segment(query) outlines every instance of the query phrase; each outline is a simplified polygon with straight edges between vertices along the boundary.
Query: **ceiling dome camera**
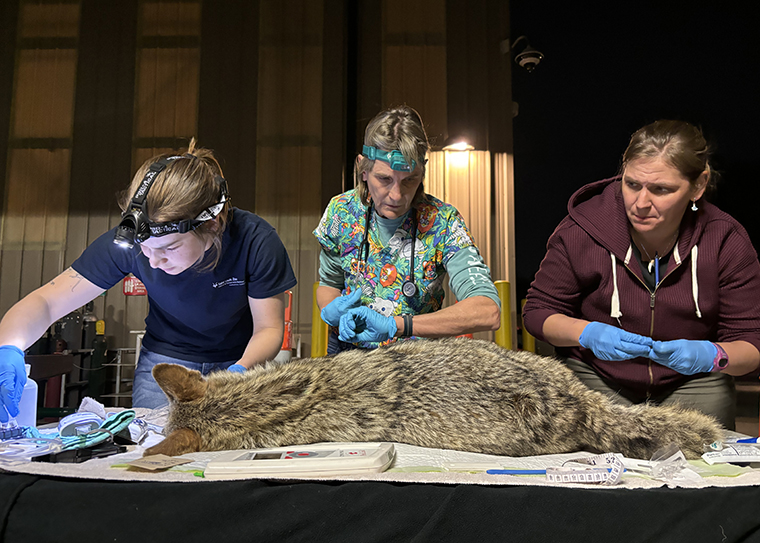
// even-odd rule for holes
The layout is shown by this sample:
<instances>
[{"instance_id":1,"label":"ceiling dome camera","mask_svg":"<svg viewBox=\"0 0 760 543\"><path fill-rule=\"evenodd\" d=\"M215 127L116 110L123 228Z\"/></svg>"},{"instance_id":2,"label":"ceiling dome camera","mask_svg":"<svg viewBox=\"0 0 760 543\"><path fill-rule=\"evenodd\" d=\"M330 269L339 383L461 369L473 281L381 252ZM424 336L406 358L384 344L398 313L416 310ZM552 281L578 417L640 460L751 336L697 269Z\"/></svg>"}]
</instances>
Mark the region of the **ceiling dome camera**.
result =
<instances>
[{"instance_id":1,"label":"ceiling dome camera","mask_svg":"<svg viewBox=\"0 0 760 543\"><path fill-rule=\"evenodd\" d=\"M532 72L535 67L540 63L543 58L543 54L529 46L527 46L522 52L515 56L515 60L519 66L525 68L528 72Z\"/></svg>"},{"instance_id":2,"label":"ceiling dome camera","mask_svg":"<svg viewBox=\"0 0 760 543\"><path fill-rule=\"evenodd\" d=\"M515 61L520 67L525 68L528 72L532 72L535 68L540 63L544 56L541 52L531 47L526 36L522 35L517 38L511 45L508 40L503 40L501 47L501 53L506 54L511 51L515 53ZM523 45L522 51L518 53L516 47L521 41Z\"/></svg>"}]
</instances>

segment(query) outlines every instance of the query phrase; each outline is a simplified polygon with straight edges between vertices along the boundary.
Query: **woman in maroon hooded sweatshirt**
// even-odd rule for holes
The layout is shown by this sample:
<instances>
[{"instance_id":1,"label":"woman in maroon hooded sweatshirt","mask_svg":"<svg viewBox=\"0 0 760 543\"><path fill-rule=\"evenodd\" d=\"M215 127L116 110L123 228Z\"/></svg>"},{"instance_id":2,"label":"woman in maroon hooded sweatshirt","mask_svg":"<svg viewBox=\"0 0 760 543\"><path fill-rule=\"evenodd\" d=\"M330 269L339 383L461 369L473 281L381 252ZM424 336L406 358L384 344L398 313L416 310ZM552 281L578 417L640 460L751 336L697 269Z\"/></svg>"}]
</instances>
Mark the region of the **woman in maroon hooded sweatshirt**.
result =
<instances>
[{"instance_id":1,"label":"woman in maroon hooded sweatshirt","mask_svg":"<svg viewBox=\"0 0 760 543\"><path fill-rule=\"evenodd\" d=\"M732 376L754 372L760 364L760 263L746 231L736 220L701 198L713 180L708 147L700 130L685 122L662 119L635 132L623 157L621 176L585 185L570 198L568 214L548 241L547 252L528 293L523 315L526 331L553 345L582 381L625 405L648 401L665 404L677 402L716 416L727 428L734 429L735 390Z\"/></svg>"}]
</instances>

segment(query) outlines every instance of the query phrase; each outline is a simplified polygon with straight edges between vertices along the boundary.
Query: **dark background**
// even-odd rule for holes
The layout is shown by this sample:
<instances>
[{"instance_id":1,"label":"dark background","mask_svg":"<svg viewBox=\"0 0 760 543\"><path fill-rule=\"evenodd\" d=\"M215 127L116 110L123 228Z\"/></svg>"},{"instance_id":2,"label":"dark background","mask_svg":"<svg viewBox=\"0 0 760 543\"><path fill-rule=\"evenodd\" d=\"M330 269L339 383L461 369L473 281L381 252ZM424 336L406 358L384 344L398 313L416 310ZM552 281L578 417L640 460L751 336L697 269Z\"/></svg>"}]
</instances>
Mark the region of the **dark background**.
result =
<instances>
[{"instance_id":1,"label":"dark background","mask_svg":"<svg viewBox=\"0 0 760 543\"><path fill-rule=\"evenodd\" d=\"M524 33L545 58L531 74L515 65L512 72L513 98L519 105L519 115L513 119L515 163L517 298L523 298L544 254L547 239L565 214L568 197L584 184L616 174L630 135L638 128L660 118L681 119L700 126L714 150L713 165L722 174L716 191L709 199L738 220L747 229L756 249L760 246L760 229L756 221L758 127L760 123L760 46L757 41L760 19L748 2L627 2L614 5L526 0L510 0L512 40Z\"/></svg>"}]
</instances>

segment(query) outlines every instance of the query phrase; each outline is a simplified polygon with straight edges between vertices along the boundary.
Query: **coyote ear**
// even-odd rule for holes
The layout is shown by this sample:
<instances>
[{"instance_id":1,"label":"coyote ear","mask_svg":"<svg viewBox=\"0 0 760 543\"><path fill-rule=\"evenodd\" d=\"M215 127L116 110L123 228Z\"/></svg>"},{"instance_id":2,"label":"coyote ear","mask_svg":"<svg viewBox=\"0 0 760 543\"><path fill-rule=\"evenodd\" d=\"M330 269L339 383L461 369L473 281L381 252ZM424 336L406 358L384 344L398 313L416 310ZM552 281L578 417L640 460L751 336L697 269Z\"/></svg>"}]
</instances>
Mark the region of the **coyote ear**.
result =
<instances>
[{"instance_id":1,"label":"coyote ear","mask_svg":"<svg viewBox=\"0 0 760 543\"><path fill-rule=\"evenodd\" d=\"M202 398L205 394L208 384L199 372L195 370L191 370L179 365L162 363L156 365L152 371L153 376L160 387L167 395L171 399L177 402L186 402L196 400Z\"/></svg>"}]
</instances>

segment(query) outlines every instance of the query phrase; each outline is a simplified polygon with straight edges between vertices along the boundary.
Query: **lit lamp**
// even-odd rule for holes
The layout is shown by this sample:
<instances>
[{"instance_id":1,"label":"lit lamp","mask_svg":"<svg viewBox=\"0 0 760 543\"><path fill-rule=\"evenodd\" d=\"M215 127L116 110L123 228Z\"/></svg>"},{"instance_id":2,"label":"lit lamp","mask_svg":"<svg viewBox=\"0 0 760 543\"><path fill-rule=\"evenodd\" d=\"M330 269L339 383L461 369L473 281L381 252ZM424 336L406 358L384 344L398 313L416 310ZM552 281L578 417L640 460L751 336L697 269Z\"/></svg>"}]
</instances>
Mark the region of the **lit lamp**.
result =
<instances>
[{"instance_id":1,"label":"lit lamp","mask_svg":"<svg viewBox=\"0 0 760 543\"><path fill-rule=\"evenodd\" d=\"M467 168L469 161L470 151L474 151L474 146L464 139L457 138L453 139L450 138L444 146L443 150L446 154L446 159L454 168Z\"/></svg>"},{"instance_id":2,"label":"lit lamp","mask_svg":"<svg viewBox=\"0 0 760 543\"><path fill-rule=\"evenodd\" d=\"M474 147L465 140L461 140L446 145L443 148L444 151L469 151L474 150Z\"/></svg>"},{"instance_id":3,"label":"lit lamp","mask_svg":"<svg viewBox=\"0 0 760 543\"><path fill-rule=\"evenodd\" d=\"M449 138L441 151L433 151L429 153L428 171L426 182L426 192L454 206L462 214L485 261L490 265L491 230L491 165L490 152L475 150L473 146L463 138Z\"/></svg>"}]
</instances>

